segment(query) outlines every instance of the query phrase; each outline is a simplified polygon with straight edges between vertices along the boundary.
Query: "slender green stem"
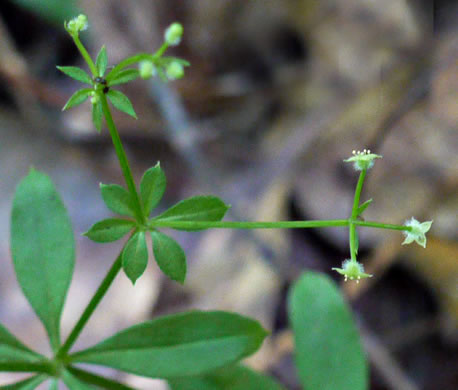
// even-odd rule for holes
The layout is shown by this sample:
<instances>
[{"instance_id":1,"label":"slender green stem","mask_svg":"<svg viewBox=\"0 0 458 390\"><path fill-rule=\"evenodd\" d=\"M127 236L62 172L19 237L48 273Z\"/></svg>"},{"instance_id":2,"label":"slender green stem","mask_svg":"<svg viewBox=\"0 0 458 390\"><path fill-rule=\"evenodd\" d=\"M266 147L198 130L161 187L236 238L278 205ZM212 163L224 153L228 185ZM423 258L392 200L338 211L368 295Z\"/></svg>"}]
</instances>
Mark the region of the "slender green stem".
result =
<instances>
[{"instance_id":1,"label":"slender green stem","mask_svg":"<svg viewBox=\"0 0 458 390\"><path fill-rule=\"evenodd\" d=\"M48 360L40 362L25 362L19 361L0 362L0 371L7 372L38 372L45 373L51 375L55 375L55 368L52 362L46 361Z\"/></svg>"},{"instance_id":2,"label":"slender green stem","mask_svg":"<svg viewBox=\"0 0 458 390\"><path fill-rule=\"evenodd\" d=\"M153 55L149 53L139 53L135 55L127 58L126 58L121 61L107 74L106 79L108 81L109 81L118 73L126 67L145 60L154 61L154 55Z\"/></svg>"},{"instance_id":3,"label":"slender green stem","mask_svg":"<svg viewBox=\"0 0 458 390\"><path fill-rule=\"evenodd\" d=\"M360 198L362 190L363 185L367 171L367 169L365 169L361 171L356 188L354 198L351 217L352 219L356 219L357 217L357 213L360 201Z\"/></svg>"},{"instance_id":4,"label":"slender green stem","mask_svg":"<svg viewBox=\"0 0 458 390\"><path fill-rule=\"evenodd\" d=\"M353 221L354 226L355 225L374 228L379 228L392 230L407 231L411 231L413 227L407 226L382 223L370 221L360 221L357 220Z\"/></svg>"},{"instance_id":5,"label":"slender green stem","mask_svg":"<svg viewBox=\"0 0 458 390\"><path fill-rule=\"evenodd\" d=\"M348 220L327 220L305 221L299 221L257 222L220 221L185 221L163 220L154 220L154 219L148 222L148 226L152 228L166 228L164 227L187 230L212 228L235 229L272 229L295 228L310 228L329 227L348 226L349 222Z\"/></svg>"},{"instance_id":6,"label":"slender green stem","mask_svg":"<svg viewBox=\"0 0 458 390\"><path fill-rule=\"evenodd\" d=\"M105 389L114 390L136 390L129 386L120 383L116 381L102 376L97 374L91 373L87 371L70 366L66 369L76 377L87 383L89 383Z\"/></svg>"},{"instance_id":7,"label":"slender green stem","mask_svg":"<svg viewBox=\"0 0 458 390\"><path fill-rule=\"evenodd\" d=\"M102 108L110 134L119 162L121 168L129 191L134 198L136 215L139 221L146 222L143 212L139 196L136 188L131 170L120 138L112 117L105 94L101 94L100 98L101 100Z\"/></svg>"},{"instance_id":8,"label":"slender green stem","mask_svg":"<svg viewBox=\"0 0 458 390\"><path fill-rule=\"evenodd\" d=\"M120 270L122 266L122 250L101 283L93 297L90 301L65 342L57 353L57 357L62 358L66 355L80 334L84 327L111 285Z\"/></svg>"},{"instance_id":9,"label":"slender green stem","mask_svg":"<svg viewBox=\"0 0 458 390\"><path fill-rule=\"evenodd\" d=\"M167 42L164 42L161 46L156 52L153 56L154 59L157 59L161 57L165 52L168 49L169 45Z\"/></svg>"},{"instance_id":10,"label":"slender green stem","mask_svg":"<svg viewBox=\"0 0 458 390\"><path fill-rule=\"evenodd\" d=\"M154 54L146 53L139 53L130 57L126 58L118 63L109 73L106 78L108 82L118 73L126 67L130 66L142 61L147 60L152 62L156 62L164 53L168 48L169 46L165 41L160 48Z\"/></svg>"},{"instance_id":11,"label":"slender green stem","mask_svg":"<svg viewBox=\"0 0 458 390\"><path fill-rule=\"evenodd\" d=\"M357 243L356 234L356 226L354 223L357 217L358 208L359 206L361 193L366 174L367 170L365 169L361 171L355 191L353 204L350 221L349 228L349 232L350 250L351 260L356 262Z\"/></svg>"},{"instance_id":12,"label":"slender green stem","mask_svg":"<svg viewBox=\"0 0 458 390\"><path fill-rule=\"evenodd\" d=\"M71 35L73 39L75 44L86 62L93 76L96 77L98 76L98 72L96 67L92 59L84 46L81 42L78 35L73 35L74 34Z\"/></svg>"}]
</instances>

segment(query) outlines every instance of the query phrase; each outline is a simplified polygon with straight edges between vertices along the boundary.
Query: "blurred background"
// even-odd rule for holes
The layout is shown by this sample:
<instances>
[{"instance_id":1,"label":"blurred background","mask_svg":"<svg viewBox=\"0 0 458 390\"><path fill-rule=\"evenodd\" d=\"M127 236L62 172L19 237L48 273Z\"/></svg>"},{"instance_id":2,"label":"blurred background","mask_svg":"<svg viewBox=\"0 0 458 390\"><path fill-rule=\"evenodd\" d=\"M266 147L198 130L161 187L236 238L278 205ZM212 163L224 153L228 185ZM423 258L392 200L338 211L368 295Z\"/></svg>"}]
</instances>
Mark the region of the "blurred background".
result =
<instances>
[{"instance_id":1,"label":"blurred background","mask_svg":"<svg viewBox=\"0 0 458 390\"><path fill-rule=\"evenodd\" d=\"M349 216L357 174L343 161L355 149L367 148L384 156L369 173L361 200L375 199L365 214L366 219L401 224L413 215L421 221L434 220L426 249L413 245L401 247L401 233L368 229L360 230L360 260L374 277L358 284L346 283L332 270L349 255L346 229L241 232L217 230L195 233L171 232L187 253L189 270L185 287L167 280L152 261L134 289L124 274L119 276L75 347L86 347L122 328L154 316L194 308L231 310L257 318L272 334L259 352L246 363L275 377L290 390L300 389L293 366L293 342L286 314L286 297L290 285L306 270L322 270L340 283L360 328L371 369L371 390L454 390L458 388L458 251L457 239L458 7L453 0L274 0L252 1L106 0L102 1L2 0L0 10L0 321L29 345L49 354L44 331L17 286L9 254L9 219L14 188L32 165L51 175L71 215L77 242L77 264L63 319L63 334L67 335L123 244L97 245L80 235L98 220L110 216L99 195L99 182L124 184L107 130L97 135L90 119L89 102L62 114L62 106L79 85L56 70L56 65L85 66L62 24L82 11L88 15L91 27L81 37L94 57L103 43L107 48L110 66L139 51L152 52L162 43L164 29L174 20L183 23L185 32L182 44L169 52L192 62L183 80L171 83L136 81L121 89L132 99L139 120L115 112L115 118L138 183L143 171L160 161L169 182L159 212L184 197L199 194L215 194L233 206L226 219L237 220L340 219ZM121 379L141 389L167 389L166 383L125 375ZM8 383L21 375L0 374L0 384Z\"/></svg>"}]
</instances>

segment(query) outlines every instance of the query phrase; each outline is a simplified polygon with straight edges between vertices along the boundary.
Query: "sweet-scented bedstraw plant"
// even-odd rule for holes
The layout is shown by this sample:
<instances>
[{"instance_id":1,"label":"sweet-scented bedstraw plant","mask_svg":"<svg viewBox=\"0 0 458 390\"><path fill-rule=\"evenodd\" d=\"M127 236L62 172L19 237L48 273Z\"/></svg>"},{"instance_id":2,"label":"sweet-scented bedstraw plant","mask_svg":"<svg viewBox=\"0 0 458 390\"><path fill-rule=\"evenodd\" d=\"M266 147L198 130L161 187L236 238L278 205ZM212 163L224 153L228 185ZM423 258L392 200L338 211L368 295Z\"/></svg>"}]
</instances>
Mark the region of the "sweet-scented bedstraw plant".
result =
<instances>
[{"instance_id":1,"label":"sweet-scented bedstraw plant","mask_svg":"<svg viewBox=\"0 0 458 390\"><path fill-rule=\"evenodd\" d=\"M146 171L137 187L111 113L111 106L133 117L137 117L129 98L114 87L140 77L146 79L157 76L164 81L174 80L183 76L187 61L164 55L168 47L179 44L183 33L183 27L175 22L166 30L162 46L154 53L141 53L125 59L108 71L108 56L105 47L101 48L94 62L78 36L88 27L87 16L81 15L64 25L89 68L90 74L78 67L62 66L58 70L86 85L72 95L63 110L89 101L95 128L100 132L105 124L110 134L127 187L111 184L100 184L101 195L107 207L118 216L97 222L84 234L91 240L101 243L113 242L128 235L128 239L68 336L62 341L60 329L61 315L73 273L75 245L70 221L61 199L49 177L33 168L17 187L13 203L11 223L11 250L16 276L24 294L45 328L53 353L53 357L46 357L24 345L0 324L0 371L33 373L29 378L0 389L33 389L46 380L54 390L62 380L69 389L133 389L128 386L89 370L86 365L99 365L146 377L166 379L173 390L200 389L282 389L274 380L239 364L242 359L256 352L268 334L257 321L234 313L219 311L192 311L161 317L131 326L87 349L74 351L72 347L121 269L134 284L144 272L148 262L147 235L151 236L155 261L163 273L173 280L184 284L186 276L186 256L178 242L160 230L164 228L188 231L197 231L213 228L252 229L341 227L349 230L350 258L344 261L341 268L332 268L347 279L356 280L371 277L357 260L358 246L357 228L378 228L402 231L406 236L404 245L415 241L422 246L426 245L425 233L431 228L431 222L419 222L413 218L404 225L395 225L363 220L362 215L373 199L360 203L360 195L367 172L381 156L366 150L356 152L344 162L351 162L359 173L351 214L348 219L329 220L264 222L222 221L230 206L215 196L195 196L181 201L160 214L153 214L166 189L166 177L159 163ZM308 271L292 288L289 298L289 311L296 344L296 362L299 380L308 389L347 389L362 390L367 388L367 365L350 311L330 277Z\"/></svg>"}]
</instances>

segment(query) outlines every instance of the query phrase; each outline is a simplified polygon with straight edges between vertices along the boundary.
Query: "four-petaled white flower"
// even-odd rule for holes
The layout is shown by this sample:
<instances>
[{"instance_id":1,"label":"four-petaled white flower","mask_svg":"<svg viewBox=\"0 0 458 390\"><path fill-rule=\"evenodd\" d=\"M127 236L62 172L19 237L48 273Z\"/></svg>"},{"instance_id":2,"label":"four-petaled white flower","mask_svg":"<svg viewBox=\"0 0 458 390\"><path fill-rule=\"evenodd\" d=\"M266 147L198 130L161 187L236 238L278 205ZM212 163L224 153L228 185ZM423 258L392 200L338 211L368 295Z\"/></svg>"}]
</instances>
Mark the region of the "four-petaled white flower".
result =
<instances>
[{"instance_id":1,"label":"four-petaled white flower","mask_svg":"<svg viewBox=\"0 0 458 390\"><path fill-rule=\"evenodd\" d=\"M354 165L355 170L360 171L370 169L374 164L374 160L378 158L382 158L381 155L374 154L368 149L364 149L363 152L354 150L352 152L353 156L349 158L344 160L344 162L353 162L353 167Z\"/></svg>"},{"instance_id":2,"label":"four-petaled white flower","mask_svg":"<svg viewBox=\"0 0 458 390\"><path fill-rule=\"evenodd\" d=\"M406 237L402 244L402 245L409 244L415 241L420 245L425 248L426 246L426 238L425 233L427 233L430 229L433 221L428 221L421 223L413 217L411 219L405 222L405 226L411 227L411 231L403 231Z\"/></svg>"},{"instance_id":3,"label":"four-petaled white flower","mask_svg":"<svg viewBox=\"0 0 458 390\"><path fill-rule=\"evenodd\" d=\"M346 259L342 264L342 268L333 268L331 269L346 277L345 278L345 281L349 280L356 280L357 283L359 283L359 280L365 278L371 277L374 275L364 273L364 268L362 264L354 260Z\"/></svg>"}]
</instances>

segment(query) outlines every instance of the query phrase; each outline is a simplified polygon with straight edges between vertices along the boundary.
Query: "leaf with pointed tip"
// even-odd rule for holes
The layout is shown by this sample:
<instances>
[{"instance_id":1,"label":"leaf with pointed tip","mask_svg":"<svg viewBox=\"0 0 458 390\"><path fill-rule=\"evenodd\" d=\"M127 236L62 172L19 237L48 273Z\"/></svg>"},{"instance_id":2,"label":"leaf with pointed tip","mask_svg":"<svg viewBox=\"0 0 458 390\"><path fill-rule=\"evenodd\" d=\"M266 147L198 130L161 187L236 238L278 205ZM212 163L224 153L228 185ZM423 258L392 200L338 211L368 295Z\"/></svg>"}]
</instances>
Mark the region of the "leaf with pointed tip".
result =
<instances>
[{"instance_id":1,"label":"leaf with pointed tip","mask_svg":"<svg viewBox=\"0 0 458 390\"><path fill-rule=\"evenodd\" d=\"M220 221L224 216L230 206L226 205L222 200L214 196L196 196L181 201L153 219L154 220L167 221ZM186 228L174 228L177 230L186 230L190 231L195 230L202 230L204 229Z\"/></svg>"},{"instance_id":2,"label":"leaf with pointed tip","mask_svg":"<svg viewBox=\"0 0 458 390\"><path fill-rule=\"evenodd\" d=\"M315 272L306 272L294 285L288 297L289 316L295 339L295 363L300 380L304 388L311 390L331 390L342 389L363 390L367 389L368 381L368 371L358 332L350 311L338 289L329 277Z\"/></svg>"},{"instance_id":3,"label":"leaf with pointed tip","mask_svg":"<svg viewBox=\"0 0 458 390\"><path fill-rule=\"evenodd\" d=\"M29 173L18 185L14 197L11 222L11 249L16 275L25 296L44 325L51 342L53 349L59 348L60 342L60 318L67 293L73 273L75 252L73 232L67 212L50 178L41 172L31 169Z\"/></svg>"},{"instance_id":4,"label":"leaf with pointed tip","mask_svg":"<svg viewBox=\"0 0 458 390\"><path fill-rule=\"evenodd\" d=\"M68 109L76 106L85 102L88 98L92 94L93 90L89 88L84 88L86 89L81 89L77 91L71 96L62 109L62 111L64 111Z\"/></svg>"},{"instance_id":5,"label":"leaf with pointed tip","mask_svg":"<svg viewBox=\"0 0 458 390\"><path fill-rule=\"evenodd\" d=\"M104 74L106 70L108 62L107 54L105 46L102 46L102 47L99 52L96 59L96 66L98 74L99 77L103 77Z\"/></svg>"},{"instance_id":6,"label":"leaf with pointed tip","mask_svg":"<svg viewBox=\"0 0 458 390\"><path fill-rule=\"evenodd\" d=\"M151 212L157 205L162 198L165 191L166 185L166 179L165 175L160 166L159 161L155 166L148 169L144 174L141 180L140 187L140 193L144 208L145 215L148 216Z\"/></svg>"},{"instance_id":7,"label":"leaf with pointed tip","mask_svg":"<svg viewBox=\"0 0 458 390\"><path fill-rule=\"evenodd\" d=\"M36 389L39 385L47 379L48 379L48 376L43 374L39 374L34 376L33 376L19 382L14 383L12 384L1 386L0 387L1 390L32 390Z\"/></svg>"},{"instance_id":8,"label":"leaf with pointed tip","mask_svg":"<svg viewBox=\"0 0 458 390\"><path fill-rule=\"evenodd\" d=\"M127 96L121 92L117 90L110 89L106 94L108 98L115 108L137 119L137 116L133 108L132 104Z\"/></svg>"},{"instance_id":9,"label":"leaf with pointed tip","mask_svg":"<svg viewBox=\"0 0 458 390\"><path fill-rule=\"evenodd\" d=\"M61 376L62 380L69 389L70 390L94 390L95 388L91 385L84 382L77 378L73 375L67 370L63 370Z\"/></svg>"},{"instance_id":10,"label":"leaf with pointed tip","mask_svg":"<svg viewBox=\"0 0 458 390\"><path fill-rule=\"evenodd\" d=\"M200 375L213 370L236 362L252 354L259 349L267 333L257 321L232 313L216 311L212 312L198 311L187 312L158 318L154 320L135 325L120 332L93 347L71 355L70 360L75 363L89 363L106 366L131 373L154 378L171 378L192 375Z\"/></svg>"},{"instance_id":11,"label":"leaf with pointed tip","mask_svg":"<svg viewBox=\"0 0 458 390\"><path fill-rule=\"evenodd\" d=\"M112 242L117 240L121 238L135 227L135 222L131 220L111 218L96 222L88 231L83 234L93 241L100 243Z\"/></svg>"},{"instance_id":12,"label":"leaf with pointed tip","mask_svg":"<svg viewBox=\"0 0 458 390\"><path fill-rule=\"evenodd\" d=\"M158 231L152 231L151 234L153 245L153 251L155 259L159 267L165 275L166 275L171 279L180 283L183 284L186 276L186 267L187 269L185 253L179 244L172 238Z\"/></svg>"},{"instance_id":13,"label":"leaf with pointed tip","mask_svg":"<svg viewBox=\"0 0 458 390\"><path fill-rule=\"evenodd\" d=\"M92 105L92 121L99 134L101 131L103 116L103 110L101 102L100 101Z\"/></svg>"},{"instance_id":14,"label":"leaf with pointed tip","mask_svg":"<svg viewBox=\"0 0 458 390\"><path fill-rule=\"evenodd\" d=\"M78 81L89 84L92 84L92 80L90 76L82 69L78 67L68 66L57 66L58 71L59 70L68 76Z\"/></svg>"},{"instance_id":15,"label":"leaf with pointed tip","mask_svg":"<svg viewBox=\"0 0 458 390\"><path fill-rule=\"evenodd\" d=\"M360 205L357 210L357 216L359 216L366 210L368 206L372 203L373 199L371 198Z\"/></svg>"},{"instance_id":16,"label":"leaf with pointed tip","mask_svg":"<svg viewBox=\"0 0 458 390\"><path fill-rule=\"evenodd\" d=\"M109 86L112 86L127 83L139 77L139 71L136 69L125 69L116 74L114 78L109 81Z\"/></svg>"},{"instance_id":17,"label":"leaf with pointed tip","mask_svg":"<svg viewBox=\"0 0 458 390\"><path fill-rule=\"evenodd\" d=\"M193 390L197 389L202 390L281 390L284 389L273 379L242 365L231 365L201 376L195 376L172 379L168 381L172 390Z\"/></svg>"},{"instance_id":18,"label":"leaf with pointed tip","mask_svg":"<svg viewBox=\"0 0 458 390\"><path fill-rule=\"evenodd\" d=\"M148 258L148 252L145 238L145 234L142 230L134 234L129 240L125 246L122 255L122 264L124 271L126 275L131 281L134 284L139 277L143 274L147 266Z\"/></svg>"},{"instance_id":19,"label":"leaf with pointed tip","mask_svg":"<svg viewBox=\"0 0 458 390\"><path fill-rule=\"evenodd\" d=\"M0 362L17 361L32 362L43 359L43 357L37 353L28 348L24 345L11 334L4 326L0 324Z\"/></svg>"},{"instance_id":20,"label":"leaf with pointed tip","mask_svg":"<svg viewBox=\"0 0 458 390\"><path fill-rule=\"evenodd\" d=\"M75 377L86 383L92 384L104 389L117 390L137 390L132 387L123 384L115 380L104 377L97 374L92 373L83 369L76 368L75 366L70 366L66 369Z\"/></svg>"},{"instance_id":21,"label":"leaf with pointed tip","mask_svg":"<svg viewBox=\"0 0 458 390\"><path fill-rule=\"evenodd\" d=\"M101 193L103 200L108 208L115 213L128 216L135 217L135 204L130 193L124 188L118 185L114 184L106 185L101 183L100 186Z\"/></svg>"}]
</instances>

